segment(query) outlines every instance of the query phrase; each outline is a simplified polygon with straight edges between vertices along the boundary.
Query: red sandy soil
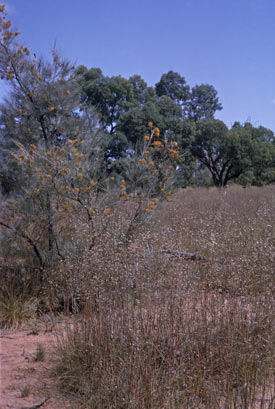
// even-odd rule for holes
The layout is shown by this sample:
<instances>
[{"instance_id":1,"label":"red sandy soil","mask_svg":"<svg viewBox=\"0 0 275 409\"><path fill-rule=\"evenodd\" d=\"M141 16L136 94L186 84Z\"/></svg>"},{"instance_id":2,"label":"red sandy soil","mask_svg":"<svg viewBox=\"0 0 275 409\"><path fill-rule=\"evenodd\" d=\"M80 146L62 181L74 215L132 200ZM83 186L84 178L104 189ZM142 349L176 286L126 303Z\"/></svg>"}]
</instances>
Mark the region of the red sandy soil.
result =
<instances>
[{"instance_id":1,"label":"red sandy soil","mask_svg":"<svg viewBox=\"0 0 275 409\"><path fill-rule=\"evenodd\" d=\"M36 336L34 331L30 329L25 329L17 331L10 330L1 332L0 339L0 409L29 409L33 406L41 404L46 398L50 398L40 407L43 409L75 409L71 405L68 398L60 393L57 387L57 382L52 375L52 371L54 364L53 346L55 341L56 329L51 332L46 332L45 328L40 327ZM43 361L35 362L36 350L40 343L45 351L45 357ZM24 394L29 396L24 397Z\"/></svg>"}]
</instances>

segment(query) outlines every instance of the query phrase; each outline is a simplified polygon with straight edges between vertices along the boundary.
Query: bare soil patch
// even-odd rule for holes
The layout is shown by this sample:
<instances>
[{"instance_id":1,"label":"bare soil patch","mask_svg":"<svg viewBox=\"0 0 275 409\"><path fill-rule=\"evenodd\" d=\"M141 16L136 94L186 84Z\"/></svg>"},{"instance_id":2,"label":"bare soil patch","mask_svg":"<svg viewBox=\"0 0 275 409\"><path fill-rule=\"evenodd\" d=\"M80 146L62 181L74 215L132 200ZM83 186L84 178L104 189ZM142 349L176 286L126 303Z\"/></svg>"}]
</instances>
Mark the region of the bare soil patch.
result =
<instances>
[{"instance_id":1,"label":"bare soil patch","mask_svg":"<svg viewBox=\"0 0 275 409\"><path fill-rule=\"evenodd\" d=\"M46 332L46 328L40 328L37 334L30 328L15 331L9 330L2 330L0 338L0 409L26 409L42 403L45 399L49 399L40 407L44 409L73 409L67 397L62 395L58 389L56 380L52 375L52 371L54 364L53 346L55 342L56 332L62 330L62 323L51 332ZM39 344L44 352L43 361L36 360L40 356L36 354Z\"/></svg>"}]
</instances>

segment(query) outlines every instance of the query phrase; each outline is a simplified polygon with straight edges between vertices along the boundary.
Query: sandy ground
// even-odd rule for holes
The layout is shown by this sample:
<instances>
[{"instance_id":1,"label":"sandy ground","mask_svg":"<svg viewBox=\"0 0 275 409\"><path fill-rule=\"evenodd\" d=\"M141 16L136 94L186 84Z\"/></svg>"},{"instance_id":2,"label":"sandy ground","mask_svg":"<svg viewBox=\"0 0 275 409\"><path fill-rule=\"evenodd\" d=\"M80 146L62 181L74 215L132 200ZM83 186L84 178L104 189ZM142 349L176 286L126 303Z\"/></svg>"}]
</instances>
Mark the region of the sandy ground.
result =
<instances>
[{"instance_id":1,"label":"sandy ground","mask_svg":"<svg viewBox=\"0 0 275 409\"><path fill-rule=\"evenodd\" d=\"M74 409L66 396L62 396L56 385L56 380L52 375L52 369L54 364L53 347L58 326L53 331L48 332L44 325L40 325L37 335L34 335L35 331L29 328L18 331L2 331L0 337L0 409L36 409L36 405L41 404L46 398L50 398L40 407L43 409ZM40 343L45 351L45 357L43 361L35 361L36 351Z\"/></svg>"}]
</instances>

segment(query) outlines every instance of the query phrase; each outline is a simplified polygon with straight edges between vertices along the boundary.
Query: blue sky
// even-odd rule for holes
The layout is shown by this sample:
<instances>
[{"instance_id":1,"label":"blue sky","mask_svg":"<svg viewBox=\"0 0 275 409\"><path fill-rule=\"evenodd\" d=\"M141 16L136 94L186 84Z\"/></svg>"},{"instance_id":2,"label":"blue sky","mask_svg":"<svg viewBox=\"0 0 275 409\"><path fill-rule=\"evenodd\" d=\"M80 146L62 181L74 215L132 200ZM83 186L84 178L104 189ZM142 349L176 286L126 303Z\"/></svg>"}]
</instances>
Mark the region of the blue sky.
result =
<instances>
[{"instance_id":1,"label":"blue sky","mask_svg":"<svg viewBox=\"0 0 275 409\"><path fill-rule=\"evenodd\" d=\"M230 126L236 121L244 122L248 120L255 126L263 125L275 131L275 0L132 0L7 0L6 4L9 15L21 33L21 39L32 52L48 57L51 46L56 42L58 51L74 64L85 64L88 68L100 67L105 75L120 75L127 78L135 73L141 75L149 86L158 82L162 74L172 70L180 73L191 86L203 83L212 84L217 90L224 109L216 115ZM1 82L0 96L4 95L4 86Z\"/></svg>"}]
</instances>

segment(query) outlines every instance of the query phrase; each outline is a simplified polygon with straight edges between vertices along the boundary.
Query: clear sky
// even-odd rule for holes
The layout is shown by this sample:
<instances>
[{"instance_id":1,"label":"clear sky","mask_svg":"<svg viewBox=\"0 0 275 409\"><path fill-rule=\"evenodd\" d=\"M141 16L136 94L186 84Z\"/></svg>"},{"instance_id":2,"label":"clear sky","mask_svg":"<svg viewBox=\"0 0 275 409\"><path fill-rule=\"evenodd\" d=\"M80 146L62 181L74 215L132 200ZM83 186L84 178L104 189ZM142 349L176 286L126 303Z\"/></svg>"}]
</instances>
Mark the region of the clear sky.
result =
<instances>
[{"instance_id":1,"label":"clear sky","mask_svg":"<svg viewBox=\"0 0 275 409\"><path fill-rule=\"evenodd\" d=\"M0 0L0 4L5 3L10 17L22 34L21 39L30 50L38 55L49 56L49 51L55 42L62 55L74 64L85 64L88 68L100 67L106 76L119 75L127 78L135 73L141 75L149 86L158 82L162 74L172 70L180 73L191 86L203 83L212 84L217 90L224 109L216 115L230 126L236 121L244 122L248 120L255 126L263 125L275 131L275 0L107 0ZM4 86L1 82L0 96L4 94Z\"/></svg>"}]
</instances>

